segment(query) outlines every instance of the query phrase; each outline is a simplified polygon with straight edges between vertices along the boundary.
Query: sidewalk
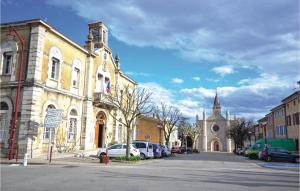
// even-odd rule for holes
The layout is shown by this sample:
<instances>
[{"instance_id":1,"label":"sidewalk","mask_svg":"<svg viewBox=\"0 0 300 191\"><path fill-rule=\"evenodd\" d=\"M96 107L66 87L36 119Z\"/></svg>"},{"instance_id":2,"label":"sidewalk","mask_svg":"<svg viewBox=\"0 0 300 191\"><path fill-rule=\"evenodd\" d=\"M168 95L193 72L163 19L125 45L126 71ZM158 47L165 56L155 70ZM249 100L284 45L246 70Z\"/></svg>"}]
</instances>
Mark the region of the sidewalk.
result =
<instances>
[{"instance_id":1,"label":"sidewalk","mask_svg":"<svg viewBox=\"0 0 300 191\"><path fill-rule=\"evenodd\" d=\"M97 153L97 150L90 150L88 151L78 151L70 153L55 153L52 157L51 165L60 165L78 163L89 163L100 164L98 159L95 157L95 153ZM28 166L29 165L48 165L49 163L46 156L42 156L42 157L33 158L29 158L27 161ZM0 164L5 164L12 165L14 164L18 165L23 164L23 158L20 159L19 158L17 162L16 159L10 160L7 158L0 158Z\"/></svg>"},{"instance_id":2,"label":"sidewalk","mask_svg":"<svg viewBox=\"0 0 300 191\"><path fill-rule=\"evenodd\" d=\"M92 151L80 151L72 153L63 153L55 154L52 159L51 164L48 163L50 162L46 159L45 155L44 157L28 159L27 164L28 165L77 165L98 166L105 166L107 165L103 163L100 163L100 160L96 157L95 152L96 154L95 150L90 150ZM125 166L140 165L154 162L158 162L164 159L152 159L150 160L143 160L136 162L118 161L114 161L110 160L108 165L107 166L112 166L127 165ZM16 163L16 159L10 160L7 159L9 158L0 158L0 164L3 164L15 166L23 165L23 159L19 159Z\"/></svg>"}]
</instances>

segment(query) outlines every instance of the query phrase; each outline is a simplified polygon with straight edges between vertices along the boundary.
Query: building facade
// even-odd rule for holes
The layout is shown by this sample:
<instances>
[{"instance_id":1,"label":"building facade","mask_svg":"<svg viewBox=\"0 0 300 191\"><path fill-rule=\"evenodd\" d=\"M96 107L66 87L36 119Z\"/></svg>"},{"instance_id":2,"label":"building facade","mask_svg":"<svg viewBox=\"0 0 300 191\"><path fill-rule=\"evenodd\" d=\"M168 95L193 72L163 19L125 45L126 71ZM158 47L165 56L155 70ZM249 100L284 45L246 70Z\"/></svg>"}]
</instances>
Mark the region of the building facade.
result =
<instances>
[{"instance_id":1,"label":"building facade","mask_svg":"<svg viewBox=\"0 0 300 191\"><path fill-rule=\"evenodd\" d=\"M290 138L294 139L295 142L298 150L300 150L299 141L299 132L300 122L299 124L300 118L299 114L300 110L300 91L296 91L296 92L292 94L281 101L285 104L286 124L287 130L287 137Z\"/></svg>"},{"instance_id":2,"label":"building facade","mask_svg":"<svg viewBox=\"0 0 300 191\"><path fill-rule=\"evenodd\" d=\"M226 114L226 118L223 117L221 113L221 106L219 98L217 94L217 92L214 100L212 116L206 117L206 113L207 112L203 111L203 119L201 120L197 120L199 124L202 129L202 132L198 139L198 149L202 150L203 151L211 151L211 152L215 151L232 152L233 144L232 140L227 136L227 132L230 128L230 122L229 113L227 110Z\"/></svg>"},{"instance_id":3,"label":"building facade","mask_svg":"<svg viewBox=\"0 0 300 191\"><path fill-rule=\"evenodd\" d=\"M275 107L276 108L271 109L274 125L274 138L287 138L287 130L285 118L285 105L283 104L281 104Z\"/></svg>"},{"instance_id":4,"label":"building facade","mask_svg":"<svg viewBox=\"0 0 300 191\"><path fill-rule=\"evenodd\" d=\"M137 120L137 124L136 129L137 129L136 138L138 140L143 140L148 141L152 143L158 143L163 144L165 143L164 136L164 131L161 125L160 126L160 122L158 119L148 116L147 116L141 115L143 116L139 116Z\"/></svg>"},{"instance_id":5,"label":"building facade","mask_svg":"<svg viewBox=\"0 0 300 191\"><path fill-rule=\"evenodd\" d=\"M165 136L165 132L162 127L160 122L157 118L149 116L142 115L137 118L136 133L136 139L138 140L142 140L149 141L152 143L166 144ZM170 148L176 146L180 146L181 142L178 138L178 131L176 126L175 125L175 130L171 133L168 146Z\"/></svg>"},{"instance_id":6,"label":"building facade","mask_svg":"<svg viewBox=\"0 0 300 191\"><path fill-rule=\"evenodd\" d=\"M0 134L1 156L7 156L9 146L11 125L16 103L17 85L20 55L21 55L20 43L17 38L10 36L10 29L12 28L25 39L25 43L23 63L23 77L21 83L21 94L17 125L17 143L21 157L26 153L31 157L46 156L48 151L48 145L50 141L54 144L54 151L59 152L82 149L88 150L106 146L112 142L123 142L127 132L119 121L123 119L116 107L108 101L107 97L115 97L117 91L121 91L126 86L136 87L137 83L125 75L120 68L120 60L117 55L114 59L112 51L108 45L108 29L103 23L99 22L89 24L87 41L83 47L74 42L48 24L38 19L1 24L1 47L0 84L1 88L0 97L1 106L0 111L0 121L1 127ZM52 131L44 126L44 121L48 109L63 109L63 121L56 129ZM49 140L50 132L53 139Z\"/></svg>"}]
</instances>

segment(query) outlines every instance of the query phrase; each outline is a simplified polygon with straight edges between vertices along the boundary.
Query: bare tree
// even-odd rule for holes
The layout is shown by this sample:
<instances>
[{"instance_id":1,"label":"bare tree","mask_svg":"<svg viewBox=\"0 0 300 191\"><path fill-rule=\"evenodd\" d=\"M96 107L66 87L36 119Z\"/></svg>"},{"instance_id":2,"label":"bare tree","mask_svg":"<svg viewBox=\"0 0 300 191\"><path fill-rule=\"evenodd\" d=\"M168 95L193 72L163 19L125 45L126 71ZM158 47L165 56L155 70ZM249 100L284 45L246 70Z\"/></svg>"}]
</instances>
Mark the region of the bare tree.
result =
<instances>
[{"instance_id":1,"label":"bare tree","mask_svg":"<svg viewBox=\"0 0 300 191\"><path fill-rule=\"evenodd\" d=\"M180 120L182 115L180 111L176 108L172 106L167 106L167 105L163 103L162 102L160 106L161 107L157 106L154 112L156 117L160 122L162 127L164 130L164 134L166 142L166 145L168 145L170 140L171 134L176 130L176 126Z\"/></svg>"},{"instance_id":2,"label":"bare tree","mask_svg":"<svg viewBox=\"0 0 300 191\"><path fill-rule=\"evenodd\" d=\"M188 120L188 118L186 118L182 117L180 121L178 127L179 125L179 132L182 139L182 140L184 139L184 135L189 136L192 141L192 147L194 150L195 146L195 143L201 133L201 130L199 124L195 123L191 124Z\"/></svg>"},{"instance_id":3,"label":"bare tree","mask_svg":"<svg viewBox=\"0 0 300 191\"><path fill-rule=\"evenodd\" d=\"M137 117L141 115L151 113L153 108L150 104L151 94L146 90L142 88L130 87L132 86L126 85L122 91L116 91L116 93L114 97L112 96L108 96L108 101L115 106L117 110L119 110L124 120L119 120L116 115L112 114L109 114L116 120L117 120L126 127L126 133L127 135L126 140L127 146L126 153L126 157L128 158L130 154L130 147L132 131L134 125Z\"/></svg>"}]
</instances>

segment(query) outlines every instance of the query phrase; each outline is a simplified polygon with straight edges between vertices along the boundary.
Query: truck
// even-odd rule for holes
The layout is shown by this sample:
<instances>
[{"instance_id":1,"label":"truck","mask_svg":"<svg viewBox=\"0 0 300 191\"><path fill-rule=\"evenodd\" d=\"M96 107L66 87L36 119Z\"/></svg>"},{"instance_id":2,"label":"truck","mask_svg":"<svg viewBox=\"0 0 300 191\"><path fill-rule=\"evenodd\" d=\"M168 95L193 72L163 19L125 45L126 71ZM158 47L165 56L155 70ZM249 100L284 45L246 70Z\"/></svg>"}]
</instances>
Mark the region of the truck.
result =
<instances>
[{"instance_id":1,"label":"truck","mask_svg":"<svg viewBox=\"0 0 300 191\"><path fill-rule=\"evenodd\" d=\"M272 139L261 139L257 140L255 144L249 148L247 152L247 156L249 156L249 158L257 158L261 159L261 154L263 150L267 145L268 148L272 147L281 148L285 149L289 151L296 151L296 144L294 140L292 139L283 139L285 138L278 139L274 139L270 138Z\"/></svg>"}]
</instances>

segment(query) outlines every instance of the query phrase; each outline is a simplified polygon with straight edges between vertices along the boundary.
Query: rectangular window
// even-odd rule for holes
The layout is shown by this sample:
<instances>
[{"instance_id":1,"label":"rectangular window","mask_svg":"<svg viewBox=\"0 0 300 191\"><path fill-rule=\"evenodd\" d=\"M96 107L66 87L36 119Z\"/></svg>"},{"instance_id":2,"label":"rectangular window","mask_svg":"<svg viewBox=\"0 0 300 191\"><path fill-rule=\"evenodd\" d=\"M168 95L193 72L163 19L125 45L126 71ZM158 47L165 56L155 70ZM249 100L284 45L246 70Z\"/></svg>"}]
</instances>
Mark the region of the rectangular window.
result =
<instances>
[{"instance_id":1,"label":"rectangular window","mask_svg":"<svg viewBox=\"0 0 300 191\"><path fill-rule=\"evenodd\" d=\"M81 71L77 68L74 68L73 75L73 87L74 87L78 88L79 86L80 72Z\"/></svg>"},{"instance_id":2,"label":"rectangular window","mask_svg":"<svg viewBox=\"0 0 300 191\"><path fill-rule=\"evenodd\" d=\"M289 116L291 115L287 116L287 125L290 126L292 125L291 120L291 116Z\"/></svg>"},{"instance_id":3,"label":"rectangular window","mask_svg":"<svg viewBox=\"0 0 300 191\"><path fill-rule=\"evenodd\" d=\"M68 132L68 140L70 141L74 141L76 137L77 123L77 119L75 118L70 118Z\"/></svg>"},{"instance_id":4,"label":"rectangular window","mask_svg":"<svg viewBox=\"0 0 300 191\"><path fill-rule=\"evenodd\" d=\"M58 80L59 72L59 66L60 68L59 64L59 60L55 58L52 58L51 73L51 78L57 80Z\"/></svg>"},{"instance_id":5,"label":"rectangular window","mask_svg":"<svg viewBox=\"0 0 300 191\"><path fill-rule=\"evenodd\" d=\"M294 125L299 125L299 111L298 113L294 113L293 116Z\"/></svg>"},{"instance_id":6,"label":"rectangular window","mask_svg":"<svg viewBox=\"0 0 300 191\"><path fill-rule=\"evenodd\" d=\"M3 75L10 74L11 74L12 60L12 54L11 52L7 52L3 54L3 69L2 73Z\"/></svg>"}]
</instances>

